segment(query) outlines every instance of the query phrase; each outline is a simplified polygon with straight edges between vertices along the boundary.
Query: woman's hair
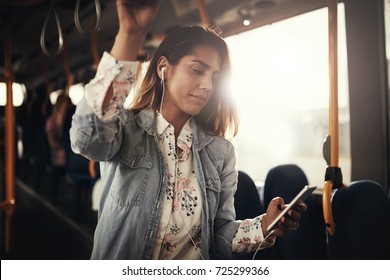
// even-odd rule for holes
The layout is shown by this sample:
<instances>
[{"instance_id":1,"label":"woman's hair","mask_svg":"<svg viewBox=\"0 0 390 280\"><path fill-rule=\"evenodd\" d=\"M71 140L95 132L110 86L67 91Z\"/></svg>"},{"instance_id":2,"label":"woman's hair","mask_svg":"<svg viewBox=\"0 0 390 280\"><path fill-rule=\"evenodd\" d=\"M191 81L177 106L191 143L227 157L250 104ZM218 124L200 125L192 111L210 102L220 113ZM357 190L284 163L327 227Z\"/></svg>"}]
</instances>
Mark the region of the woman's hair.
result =
<instances>
[{"instance_id":1,"label":"woman's hair","mask_svg":"<svg viewBox=\"0 0 390 280\"><path fill-rule=\"evenodd\" d=\"M215 30L207 27L193 26L188 26L176 30L167 36L162 42L155 52L143 79L135 95L131 108L136 111L147 109L158 109L161 101L162 93L162 87L157 72L158 60L163 56L167 58L168 62L172 65L177 65L181 58L191 54L196 46L203 45L214 47L221 58L221 69L222 77L230 73L230 65L229 52L226 43ZM229 131L233 136L237 134L238 126L238 117L236 109L232 101L229 91L221 92L224 87L218 86L207 104L195 118L200 125L207 131L217 135L226 136Z\"/></svg>"}]
</instances>

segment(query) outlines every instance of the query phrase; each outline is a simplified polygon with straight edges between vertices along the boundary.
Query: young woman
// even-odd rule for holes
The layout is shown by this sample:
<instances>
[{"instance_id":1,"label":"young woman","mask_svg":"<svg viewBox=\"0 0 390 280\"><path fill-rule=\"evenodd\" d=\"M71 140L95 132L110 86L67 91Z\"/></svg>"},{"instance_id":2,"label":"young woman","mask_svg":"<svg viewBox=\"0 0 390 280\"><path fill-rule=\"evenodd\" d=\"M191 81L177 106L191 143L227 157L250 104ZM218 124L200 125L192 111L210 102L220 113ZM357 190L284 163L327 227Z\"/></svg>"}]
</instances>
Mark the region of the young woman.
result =
<instances>
[{"instance_id":1,"label":"young woman","mask_svg":"<svg viewBox=\"0 0 390 280\"><path fill-rule=\"evenodd\" d=\"M99 211L99 219L94 238L93 259L197 259L226 258L235 253L248 252L272 246L276 237L297 228L301 213L307 209L304 203L284 217L276 231L269 233L266 228L284 207L282 198L275 198L270 204L265 215L242 221L235 221L234 197L237 181L237 172L235 168L235 155L233 146L225 137L228 131L237 132L237 119L235 110L220 84L229 69L228 49L224 40L211 30L200 27L184 27L167 36L156 51L140 86L130 109L123 109L123 103L135 80L138 64L133 61L158 10L158 1L133 1L118 0L117 5L120 27L110 54L104 53L95 78L86 87L85 97L79 105L73 118L71 133L72 148L90 159L101 162L101 175L104 186Z\"/></svg>"}]
</instances>

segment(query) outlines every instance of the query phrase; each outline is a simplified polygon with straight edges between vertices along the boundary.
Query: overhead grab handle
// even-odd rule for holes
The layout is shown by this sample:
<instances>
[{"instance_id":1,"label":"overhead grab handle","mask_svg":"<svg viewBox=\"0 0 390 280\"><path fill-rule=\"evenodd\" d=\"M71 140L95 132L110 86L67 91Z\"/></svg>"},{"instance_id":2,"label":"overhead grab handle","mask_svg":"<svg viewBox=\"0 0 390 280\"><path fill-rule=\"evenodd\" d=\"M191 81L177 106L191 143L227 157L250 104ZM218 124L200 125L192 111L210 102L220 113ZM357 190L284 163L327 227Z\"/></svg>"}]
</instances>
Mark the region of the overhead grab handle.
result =
<instances>
[{"instance_id":1,"label":"overhead grab handle","mask_svg":"<svg viewBox=\"0 0 390 280\"><path fill-rule=\"evenodd\" d=\"M43 27L41 32L40 41L41 48L44 54L48 56L52 55L48 50L46 46L46 32L47 26L51 13L53 13L56 22L58 34L58 47L57 51L53 54L58 54L62 51L63 47L63 34L61 28L60 21L57 12L55 8L55 4L58 0L51 0L51 5L49 9L48 13L45 19Z\"/></svg>"},{"instance_id":2,"label":"overhead grab handle","mask_svg":"<svg viewBox=\"0 0 390 280\"><path fill-rule=\"evenodd\" d=\"M87 34L92 35L96 33L100 29L101 25L101 6L99 0L94 0L95 4L96 16L96 20L94 29L92 32L88 32L84 30L85 29L81 26L80 19L80 8L81 0L77 0L74 14L74 18L76 29L82 34L89 33Z\"/></svg>"}]
</instances>

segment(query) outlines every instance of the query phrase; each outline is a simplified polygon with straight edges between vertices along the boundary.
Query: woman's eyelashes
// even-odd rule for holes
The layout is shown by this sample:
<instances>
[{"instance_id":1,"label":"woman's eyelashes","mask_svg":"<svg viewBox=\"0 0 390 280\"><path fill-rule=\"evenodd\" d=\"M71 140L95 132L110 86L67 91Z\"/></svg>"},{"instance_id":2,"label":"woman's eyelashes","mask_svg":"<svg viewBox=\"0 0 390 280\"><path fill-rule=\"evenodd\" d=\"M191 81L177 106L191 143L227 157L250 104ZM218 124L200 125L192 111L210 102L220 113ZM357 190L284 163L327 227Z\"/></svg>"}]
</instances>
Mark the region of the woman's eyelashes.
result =
<instances>
[{"instance_id":1,"label":"woman's eyelashes","mask_svg":"<svg viewBox=\"0 0 390 280\"><path fill-rule=\"evenodd\" d=\"M200 68L192 68L193 73L194 73L199 76L201 76L207 73L206 72L204 69ZM213 83L214 84L218 83L218 82L220 79L220 74L213 74L211 78Z\"/></svg>"},{"instance_id":2,"label":"woman's eyelashes","mask_svg":"<svg viewBox=\"0 0 390 280\"><path fill-rule=\"evenodd\" d=\"M192 68L192 70L196 75L200 75L199 76L204 74L204 69L198 68Z\"/></svg>"}]
</instances>

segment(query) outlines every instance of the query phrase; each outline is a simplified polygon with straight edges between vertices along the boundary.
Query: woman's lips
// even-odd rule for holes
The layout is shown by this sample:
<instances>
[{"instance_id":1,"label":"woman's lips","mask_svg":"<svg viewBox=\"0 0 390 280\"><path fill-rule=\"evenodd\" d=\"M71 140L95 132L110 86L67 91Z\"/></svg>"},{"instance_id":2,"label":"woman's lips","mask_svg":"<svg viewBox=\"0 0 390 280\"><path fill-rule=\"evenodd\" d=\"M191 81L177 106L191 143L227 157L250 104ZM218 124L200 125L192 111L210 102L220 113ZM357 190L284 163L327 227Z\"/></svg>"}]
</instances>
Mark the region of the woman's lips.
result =
<instances>
[{"instance_id":1,"label":"woman's lips","mask_svg":"<svg viewBox=\"0 0 390 280\"><path fill-rule=\"evenodd\" d=\"M194 99L199 101L203 103L205 103L207 100L206 96L202 95L198 95L190 94L190 96L194 98Z\"/></svg>"}]
</instances>

